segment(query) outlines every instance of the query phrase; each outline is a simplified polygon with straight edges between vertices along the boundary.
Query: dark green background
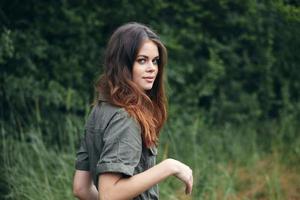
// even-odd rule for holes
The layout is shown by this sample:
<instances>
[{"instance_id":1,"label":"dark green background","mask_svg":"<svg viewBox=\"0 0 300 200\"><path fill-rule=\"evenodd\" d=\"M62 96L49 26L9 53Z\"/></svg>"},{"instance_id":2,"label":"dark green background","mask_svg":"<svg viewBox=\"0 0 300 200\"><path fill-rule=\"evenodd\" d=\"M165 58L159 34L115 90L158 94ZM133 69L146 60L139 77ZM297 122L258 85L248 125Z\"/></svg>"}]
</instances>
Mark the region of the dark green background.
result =
<instances>
[{"instance_id":1,"label":"dark green background","mask_svg":"<svg viewBox=\"0 0 300 200\"><path fill-rule=\"evenodd\" d=\"M2 134L2 139L12 138L16 141L33 142L35 133L21 134L37 127L38 131L48 147L74 153L83 126L84 118L88 113L94 94L93 83L102 71L103 53L110 35L118 26L130 21L137 21L150 26L160 35L168 50L169 56L166 79L169 103L169 122L165 132L174 132L173 141L182 137L178 130L184 131L186 126L199 123L208 127L217 127L240 126L251 123L259 136L258 144L262 144L262 149L271 149L270 137L276 135L267 133L273 125L261 128L261 124L271 122L276 124L291 118L298 127L300 120L300 9L298 1L286 0L267 0L263 1L243 0L201 0L169 1L165 0L115 1L35 1L1 0L0 5L0 68L1 72L0 87L1 111L0 115ZM295 126L293 131L280 138L289 146L300 136ZM242 137L247 137L247 133L238 133ZM199 136L199 144L206 142ZM296 156L300 152L299 148L295 147ZM182 156L171 149L171 153ZM70 138L70 132L77 133ZM222 130L215 135L223 135ZM73 122L72 131L68 131Z\"/></svg>"},{"instance_id":2,"label":"dark green background","mask_svg":"<svg viewBox=\"0 0 300 200\"><path fill-rule=\"evenodd\" d=\"M209 0L201 1L105 1L1 1L1 47L0 52L1 76L1 99L3 107L2 118L12 110L22 113L27 112L38 101L43 112L71 112L82 113L87 103L92 101L93 91L93 81L102 69L102 55L109 37L115 28L126 22L137 21L149 25L160 34L169 51L168 80L170 104L180 110L191 112L201 112L208 122L221 123L229 121L234 122L280 117L284 113L299 114L300 83L299 52L299 38L300 32L299 3L291 1L266 1L258 2L252 1Z\"/></svg>"}]
</instances>

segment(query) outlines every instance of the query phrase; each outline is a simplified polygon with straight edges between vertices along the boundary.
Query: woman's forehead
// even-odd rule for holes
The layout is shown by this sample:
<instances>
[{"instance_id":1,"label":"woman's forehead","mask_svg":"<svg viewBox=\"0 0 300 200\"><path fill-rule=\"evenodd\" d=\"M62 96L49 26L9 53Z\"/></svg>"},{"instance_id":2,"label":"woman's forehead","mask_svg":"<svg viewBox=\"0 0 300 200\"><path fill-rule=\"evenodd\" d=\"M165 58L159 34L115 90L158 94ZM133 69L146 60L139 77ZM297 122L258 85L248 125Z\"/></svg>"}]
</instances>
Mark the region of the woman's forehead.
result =
<instances>
[{"instance_id":1,"label":"woman's forehead","mask_svg":"<svg viewBox=\"0 0 300 200\"><path fill-rule=\"evenodd\" d=\"M138 55L136 56L141 56L154 57L158 57L159 55L158 47L157 44L150 40L145 40L141 45L140 50L139 48Z\"/></svg>"}]
</instances>

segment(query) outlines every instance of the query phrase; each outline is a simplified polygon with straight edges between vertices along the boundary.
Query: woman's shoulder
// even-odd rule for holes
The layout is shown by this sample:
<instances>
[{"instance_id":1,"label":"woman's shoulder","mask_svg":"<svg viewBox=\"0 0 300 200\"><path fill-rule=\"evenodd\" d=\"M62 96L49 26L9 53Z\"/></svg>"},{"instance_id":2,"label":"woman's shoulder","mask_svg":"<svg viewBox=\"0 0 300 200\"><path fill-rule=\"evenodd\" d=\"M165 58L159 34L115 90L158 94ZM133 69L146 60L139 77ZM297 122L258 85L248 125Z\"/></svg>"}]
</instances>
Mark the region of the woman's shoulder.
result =
<instances>
[{"instance_id":1,"label":"woman's shoulder","mask_svg":"<svg viewBox=\"0 0 300 200\"><path fill-rule=\"evenodd\" d=\"M103 115L110 116L119 115L128 116L128 115L127 111L123 108L119 106L115 105L114 105L108 101L106 97L103 94L99 94L98 100L97 101L94 105L93 110L92 108L92 113L97 113Z\"/></svg>"},{"instance_id":2,"label":"woman's shoulder","mask_svg":"<svg viewBox=\"0 0 300 200\"><path fill-rule=\"evenodd\" d=\"M94 112L96 114L104 115L108 117L111 117L115 115L128 115L126 110L124 108L117 106L105 101L106 102L99 102L93 107L92 112Z\"/></svg>"},{"instance_id":3,"label":"woman's shoulder","mask_svg":"<svg viewBox=\"0 0 300 200\"><path fill-rule=\"evenodd\" d=\"M120 131L114 131L117 132L111 135L117 135L122 130L122 134L124 137L129 134L131 136L135 135L134 138L139 137L140 136L141 128L139 123L131 116L128 113L125 109L121 107L115 106L107 102L101 102L101 103L94 105L92 111L89 116L85 126L86 130L91 130L99 132L99 131L102 132L109 129L106 128L110 127L111 130L120 130Z\"/></svg>"},{"instance_id":4,"label":"woman's shoulder","mask_svg":"<svg viewBox=\"0 0 300 200\"><path fill-rule=\"evenodd\" d=\"M87 121L87 125L96 129L102 129L106 127L112 120L127 121L127 122L136 123L124 108L113 105L108 102L102 102L104 101L100 102L97 102L93 107Z\"/></svg>"}]
</instances>

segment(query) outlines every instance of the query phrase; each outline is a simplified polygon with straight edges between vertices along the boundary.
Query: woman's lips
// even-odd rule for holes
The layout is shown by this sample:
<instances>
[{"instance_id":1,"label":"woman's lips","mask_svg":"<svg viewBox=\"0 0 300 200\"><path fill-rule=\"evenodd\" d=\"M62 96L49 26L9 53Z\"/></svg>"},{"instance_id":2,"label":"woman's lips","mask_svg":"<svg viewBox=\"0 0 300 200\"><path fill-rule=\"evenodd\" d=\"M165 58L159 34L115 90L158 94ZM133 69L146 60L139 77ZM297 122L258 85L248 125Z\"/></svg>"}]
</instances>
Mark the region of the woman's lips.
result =
<instances>
[{"instance_id":1,"label":"woman's lips","mask_svg":"<svg viewBox=\"0 0 300 200\"><path fill-rule=\"evenodd\" d=\"M154 77L143 77L143 79L144 79L148 82L150 83L154 81Z\"/></svg>"}]
</instances>

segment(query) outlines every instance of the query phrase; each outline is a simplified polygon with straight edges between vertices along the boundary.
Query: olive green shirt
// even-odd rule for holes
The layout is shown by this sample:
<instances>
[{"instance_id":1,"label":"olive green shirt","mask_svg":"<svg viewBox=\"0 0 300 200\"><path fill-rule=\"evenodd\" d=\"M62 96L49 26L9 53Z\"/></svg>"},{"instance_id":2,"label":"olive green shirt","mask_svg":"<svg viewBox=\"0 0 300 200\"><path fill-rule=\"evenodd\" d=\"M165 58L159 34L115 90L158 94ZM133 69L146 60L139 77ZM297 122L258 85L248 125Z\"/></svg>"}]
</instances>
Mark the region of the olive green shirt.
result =
<instances>
[{"instance_id":1,"label":"olive green shirt","mask_svg":"<svg viewBox=\"0 0 300 200\"><path fill-rule=\"evenodd\" d=\"M98 178L101 173L110 172L122 173L124 177L129 177L142 172L154 166L156 162L157 147L147 148L142 141L140 125L122 108L113 106L104 100L102 100L92 109L85 126L84 137L82 138L81 145L77 153L75 168L78 170L90 171L95 185L98 188ZM135 200L155 200L159 199L158 185L156 185L133 199Z\"/></svg>"}]
</instances>

